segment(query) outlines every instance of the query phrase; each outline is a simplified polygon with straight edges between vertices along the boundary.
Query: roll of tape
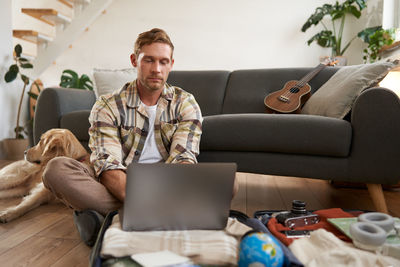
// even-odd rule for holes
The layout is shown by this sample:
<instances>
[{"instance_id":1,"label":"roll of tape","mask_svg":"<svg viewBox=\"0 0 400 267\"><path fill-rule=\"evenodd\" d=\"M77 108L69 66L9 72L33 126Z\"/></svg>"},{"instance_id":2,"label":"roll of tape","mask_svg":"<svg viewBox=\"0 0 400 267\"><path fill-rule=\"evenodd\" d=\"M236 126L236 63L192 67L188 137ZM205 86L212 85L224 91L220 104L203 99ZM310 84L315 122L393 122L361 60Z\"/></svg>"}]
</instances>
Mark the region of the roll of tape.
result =
<instances>
[{"instance_id":1,"label":"roll of tape","mask_svg":"<svg viewBox=\"0 0 400 267\"><path fill-rule=\"evenodd\" d=\"M376 212L371 212L367 213L364 213L360 215L359 214L358 221L363 222L368 222L376 225L380 227L386 231L387 232L391 231L394 227L394 218L389 215L384 213Z\"/></svg>"},{"instance_id":2,"label":"roll of tape","mask_svg":"<svg viewBox=\"0 0 400 267\"><path fill-rule=\"evenodd\" d=\"M383 245L386 240L387 235L385 230L378 226L374 224L367 222L357 222L350 225L350 233L352 237L354 244L359 247L365 249L374 250Z\"/></svg>"}]
</instances>

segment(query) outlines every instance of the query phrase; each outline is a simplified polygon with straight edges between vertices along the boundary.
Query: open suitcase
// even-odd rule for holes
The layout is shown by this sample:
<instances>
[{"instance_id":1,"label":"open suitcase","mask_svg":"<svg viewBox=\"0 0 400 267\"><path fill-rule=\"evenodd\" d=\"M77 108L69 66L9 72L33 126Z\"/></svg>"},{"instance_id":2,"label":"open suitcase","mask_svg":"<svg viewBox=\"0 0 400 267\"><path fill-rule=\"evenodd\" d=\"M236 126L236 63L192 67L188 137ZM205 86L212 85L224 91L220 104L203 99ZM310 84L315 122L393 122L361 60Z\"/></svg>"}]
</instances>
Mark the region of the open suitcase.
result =
<instances>
[{"instance_id":1,"label":"open suitcase","mask_svg":"<svg viewBox=\"0 0 400 267\"><path fill-rule=\"evenodd\" d=\"M105 259L101 257L101 251L104 235L106 231L111 224L114 216L119 213L117 211L113 211L108 214L105 219L101 228L97 239L91 253L90 257L89 266L94 267L131 266L142 266L133 261L129 256L118 258L113 258ZM265 225L261 222L260 218L250 218L245 214L239 211L231 210L229 215L231 218L235 218L240 222L250 227L255 231L270 234L270 232ZM285 266L289 267L299 267L304 266L291 252L284 244L277 240L281 247L285 255Z\"/></svg>"}]
</instances>

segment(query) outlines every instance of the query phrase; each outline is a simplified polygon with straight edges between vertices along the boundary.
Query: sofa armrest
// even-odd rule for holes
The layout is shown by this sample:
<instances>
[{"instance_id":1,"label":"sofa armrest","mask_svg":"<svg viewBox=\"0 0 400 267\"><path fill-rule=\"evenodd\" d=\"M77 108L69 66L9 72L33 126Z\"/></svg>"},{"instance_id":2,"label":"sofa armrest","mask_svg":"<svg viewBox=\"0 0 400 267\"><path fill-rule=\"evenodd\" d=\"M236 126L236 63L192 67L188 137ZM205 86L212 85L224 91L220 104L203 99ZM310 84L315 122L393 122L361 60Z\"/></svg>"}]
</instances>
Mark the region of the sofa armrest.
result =
<instances>
[{"instance_id":1,"label":"sofa armrest","mask_svg":"<svg viewBox=\"0 0 400 267\"><path fill-rule=\"evenodd\" d=\"M400 165L398 161L400 157L400 100L396 93L386 88L376 87L364 91L356 100L353 107L351 119L353 130L352 146L350 158L351 173L358 173L360 181L377 183L377 176L382 184L390 184L397 183L400 179ZM365 166L374 166L371 168L365 168ZM364 172L359 170L369 170Z\"/></svg>"},{"instance_id":2,"label":"sofa armrest","mask_svg":"<svg viewBox=\"0 0 400 267\"><path fill-rule=\"evenodd\" d=\"M38 98L35 110L34 127L33 136L35 145L39 140L41 135L48 130L54 128L60 128L60 121L62 116L73 111L86 110L91 110L92 107L96 100L94 92L80 89L62 88L47 88L41 92Z\"/></svg>"}]
</instances>

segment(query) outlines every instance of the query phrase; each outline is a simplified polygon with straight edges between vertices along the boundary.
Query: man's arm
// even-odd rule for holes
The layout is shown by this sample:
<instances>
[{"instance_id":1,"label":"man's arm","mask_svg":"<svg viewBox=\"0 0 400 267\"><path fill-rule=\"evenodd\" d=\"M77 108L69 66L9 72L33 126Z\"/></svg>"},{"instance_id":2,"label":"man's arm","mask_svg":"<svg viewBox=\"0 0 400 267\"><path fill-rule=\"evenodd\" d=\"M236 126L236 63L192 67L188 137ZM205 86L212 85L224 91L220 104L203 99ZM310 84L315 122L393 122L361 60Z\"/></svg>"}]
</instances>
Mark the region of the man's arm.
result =
<instances>
[{"instance_id":1,"label":"man's arm","mask_svg":"<svg viewBox=\"0 0 400 267\"><path fill-rule=\"evenodd\" d=\"M190 95L184 99L180 107L178 116L179 118L179 122L175 131L173 135L169 153L170 154L165 163L181 163L185 162L190 163L197 163L196 157L199 153L200 142L200 138L202 133L202 123L203 119L201 113L200 107L192 95L188 94Z\"/></svg>"},{"instance_id":2,"label":"man's arm","mask_svg":"<svg viewBox=\"0 0 400 267\"><path fill-rule=\"evenodd\" d=\"M101 173L100 177L100 181L110 192L113 195L119 200L124 203L125 196L126 178L126 174L124 171L120 170L109 170Z\"/></svg>"},{"instance_id":3,"label":"man's arm","mask_svg":"<svg viewBox=\"0 0 400 267\"><path fill-rule=\"evenodd\" d=\"M107 188L109 192L122 202L125 197L125 188L126 180L125 167L122 163L121 147L120 136L118 128L118 121L113 109L112 109L114 102L101 97L92 108L92 111L89 120L91 126L89 129L90 138L89 145L92 151L91 158L96 174L99 178L100 182Z\"/></svg>"},{"instance_id":4,"label":"man's arm","mask_svg":"<svg viewBox=\"0 0 400 267\"><path fill-rule=\"evenodd\" d=\"M97 176L98 176L105 171L113 169L119 169L124 170L125 166L123 165L121 152L122 150L119 129L117 125L119 124L118 118L118 114L113 114L118 111L115 107L115 101L112 99L107 99L100 97L96 102L92 109L89 120L91 126L89 129L89 147L92 151L90 159L93 165Z\"/></svg>"}]
</instances>

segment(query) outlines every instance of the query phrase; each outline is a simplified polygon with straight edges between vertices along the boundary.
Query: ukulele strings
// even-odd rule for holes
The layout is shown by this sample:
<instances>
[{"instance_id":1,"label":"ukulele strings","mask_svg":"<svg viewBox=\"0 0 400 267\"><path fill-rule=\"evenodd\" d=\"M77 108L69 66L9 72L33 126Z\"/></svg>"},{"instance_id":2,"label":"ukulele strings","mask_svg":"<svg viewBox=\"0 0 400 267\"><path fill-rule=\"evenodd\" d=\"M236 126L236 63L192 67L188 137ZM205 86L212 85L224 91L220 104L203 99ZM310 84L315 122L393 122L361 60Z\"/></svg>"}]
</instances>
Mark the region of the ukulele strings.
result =
<instances>
[{"instance_id":1,"label":"ukulele strings","mask_svg":"<svg viewBox=\"0 0 400 267\"><path fill-rule=\"evenodd\" d=\"M311 72L309 73L304 77L288 90L283 94L280 96L286 98L290 98L290 95L294 94L299 92L301 88L305 86L307 83L307 81L311 80L320 70L321 69L326 66L324 64L320 64Z\"/></svg>"}]
</instances>

